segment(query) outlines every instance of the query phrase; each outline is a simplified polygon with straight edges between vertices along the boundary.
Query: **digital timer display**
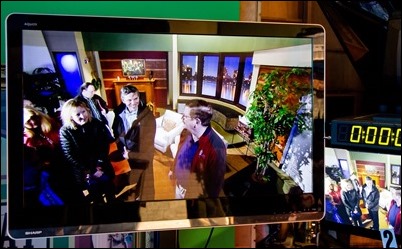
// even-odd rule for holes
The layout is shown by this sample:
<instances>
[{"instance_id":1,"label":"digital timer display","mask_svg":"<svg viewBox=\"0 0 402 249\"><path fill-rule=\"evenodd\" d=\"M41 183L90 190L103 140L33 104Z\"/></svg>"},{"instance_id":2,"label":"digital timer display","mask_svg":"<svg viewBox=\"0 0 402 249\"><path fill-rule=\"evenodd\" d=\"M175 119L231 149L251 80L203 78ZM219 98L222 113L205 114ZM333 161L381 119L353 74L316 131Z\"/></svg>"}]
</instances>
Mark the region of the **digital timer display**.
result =
<instances>
[{"instance_id":1,"label":"digital timer display","mask_svg":"<svg viewBox=\"0 0 402 249\"><path fill-rule=\"evenodd\" d=\"M334 145L367 149L367 148L384 150L388 151L392 151L400 153L401 145L401 131L400 118L398 122L380 122L374 119L340 119L331 121L331 145Z\"/></svg>"}]
</instances>

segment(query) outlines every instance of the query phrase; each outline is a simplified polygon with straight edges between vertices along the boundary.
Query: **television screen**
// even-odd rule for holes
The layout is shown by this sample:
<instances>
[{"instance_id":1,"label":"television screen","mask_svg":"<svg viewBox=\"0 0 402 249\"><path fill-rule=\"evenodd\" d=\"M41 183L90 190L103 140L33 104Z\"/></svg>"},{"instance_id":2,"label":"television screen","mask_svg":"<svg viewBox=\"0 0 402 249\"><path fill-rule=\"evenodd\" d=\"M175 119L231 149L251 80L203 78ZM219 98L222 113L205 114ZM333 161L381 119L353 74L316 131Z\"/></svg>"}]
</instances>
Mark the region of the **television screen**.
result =
<instances>
[{"instance_id":1,"label":"television screen","mask_svg":"<svg viewBox=\"0 0 402 249\"><path fill-rule=\"evenodd\" d=\"M145 60L143 59L124 59L121 61L122 65L123 75L125 76L132 77L145 76L146 69L145 66Z\"/></svg>"},{"instance_id":2,"label":"television screen","mask_svg":"<svg viewBox=\"0 0 402 249\"><path fill-rule=\"evenodd\" d=\"M325 31L320 25L310 24L187 20L27 14L13 14L7 17L6 64L8 231L13 238L28 238L133 231L140 231L320 220L324 214L324 140ZM245 139L237 129L240 121L242 128L252 134ZM192 133L187 142L181 140L186 131ZM134 66L140 64L138 76Z\"/></svg>"},{"instance_id":3,"label":"television screen","mask_svg":"<svg viewBox=\"0 0 402 249\"><path fill-rule=\"evenodd\" d=\"M400 115L379 113L365 116L340 118L331 121L331 139L325 150L325 185L326 207L325 218L321 224L327 229L381 240L381 231L394 231L394 235L387 235L390 242L395 241L400 233L400 226L396 225L397 215L400 211L401 178L400 174L401 160L400 154L401 144L401 120Z\"/></svg>"}]
</instances>

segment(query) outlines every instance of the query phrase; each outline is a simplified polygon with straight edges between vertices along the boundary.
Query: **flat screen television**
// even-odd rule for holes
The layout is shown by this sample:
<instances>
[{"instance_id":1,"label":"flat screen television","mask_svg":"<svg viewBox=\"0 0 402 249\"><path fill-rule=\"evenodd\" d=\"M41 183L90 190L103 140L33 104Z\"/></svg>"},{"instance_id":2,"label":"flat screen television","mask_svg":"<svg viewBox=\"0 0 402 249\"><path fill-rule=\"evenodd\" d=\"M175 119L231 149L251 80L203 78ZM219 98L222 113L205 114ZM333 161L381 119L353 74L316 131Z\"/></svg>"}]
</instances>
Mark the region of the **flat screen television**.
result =
<instances>
[{"instance_id":1,"label":"flat screen television","mask_svg":"<svg viewBox=\"0 0 402 249\"><path fill-rule=\"evenodd\" d=\"M400 244L400 239L395 230L393 235L388 232L394 230L392 225L395 221L390 211L392 202L398 202L394 191L399 191L399 207L400 203L401 179L400 173L401 161L400 153L401 145L401 119L399 114L377 113L369 115L339 118L330 121L330 139L325 149L325 182L326 208L325 217L321 222L323 230L332 230L335 236L355 235L369 238L383 241ZM366 188L368 180L374 184L376 191L370 191ZM353 202L351 197L354 190L358 198ZM346 185L349 180L352 184L349 190ZM358 212L354 212L354 206ZM347 240L342 242L348 244ZM352 216L351 212L356 214Z\"/></svg>"},{"instance_id":2,"label":"flat screen television","mask_svg":"<svg viewBox=\"0 0 402 249\"><path fill-rule=\"evenodd\" d=\"M319 220L323 217L324 179L323 165L324 159L324 125L323 112L325 77L325 31L321 25L294 23L270 23L165 19L121 17L51 15L17 13L9 15L6 21L6 53L7 139L7 194L8 232L12 238L27 238L135 231L150 231L217 226L226 226ZM97 90L104 91L111 107L115 104L113 83L106 85L106 81L122 84L121 59L141 59L150 54L151 58L146 60L146 71L156 64L164 63L164 70L152 70L152 78L136 79L141 82L150 81L153 85L153 93L164 89L158 85L158 80L167 80L168 89L159 101L166 101L174 111L179 102L198 97L224 108L221 114L228 110L246 111L248 104L248 94L256 87L259 71L302 69L308 72L305 94L298 101L302 101L304 108L298 111L307 115L308 129L299 133L295 125L285 144L281 164L270 169L274 176L268 185L258 184L250 180L255 159L243 170L234 171L225 181L223 196L216 198L176 199L172 197L160 197L157 192L169 189L169 183L164 189L156 188L154 198L143 200L141 193L152 190L153 182L162 181L167 175L157 175L156 170L148 183L133 186L141 191L139 197L111 203L79 206L67 204L53 188L42 194L38 205L34 207L28 193L33 174L28 152L24 149L23 128L23 99L27 98L49 115L56 117L65 100L74 97L83 82L90 81L101 84ZM198 84L194 89L190 78L196 76L201 67L205 71L201 81L216 80L220 87L214 92L203 91L204 84ZM201 216L194 211L194 204L213 203L222 207L223 212ZM56 167L52 173L39 176L42 183L59 173ZM239 90L230 92L236 82L244 84L242 95ZM203 57L205 61L191 65L194 56ZM236 58L242 58L237 69L232 71ZM220 69L207 72L209 65L218 65ZM318 95L314 83L317 78L321 84ZM116 70L106 70L107 64L115 64ZM40 161L49 155L40 154L36 159ZM103 59L98 56L106 53L110 59ZM227 81L222 80L224 72L228 73ZM161 53L165 55L162 59L157 56ZM189 62L184 65L186 57ZM33 201L38 202L37 195Z\"/></svg>"},{"instance_id":3,"label":"flat screen television","mask_svg":"<svg viewBox=\"0 0 402 249\"><path fill-rule=\"evenodd\" d=\"M124 59L121 61L122 65L123 75L127 77L140 77L138 76L144 77L146 72L145 60L143 59Z\"/></svg>"}]
</instances>

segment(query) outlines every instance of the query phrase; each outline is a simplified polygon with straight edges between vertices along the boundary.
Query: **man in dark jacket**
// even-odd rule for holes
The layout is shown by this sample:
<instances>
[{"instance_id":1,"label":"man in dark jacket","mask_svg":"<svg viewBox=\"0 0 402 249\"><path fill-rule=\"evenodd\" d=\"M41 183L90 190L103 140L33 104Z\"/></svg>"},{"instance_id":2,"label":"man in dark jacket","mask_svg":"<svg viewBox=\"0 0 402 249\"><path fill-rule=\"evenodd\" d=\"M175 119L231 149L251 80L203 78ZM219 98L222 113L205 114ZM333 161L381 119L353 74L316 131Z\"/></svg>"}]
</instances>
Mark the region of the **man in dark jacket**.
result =
<instances>
[{"instance_id":1,"label":"man in dark jacket","mask_svg":"<svg viewBox=\"0 0 402 249\"><path fill-rule=\"evenodd\" d=\"M102 99L102 97L96 94L96 89L93 83L89 82L84 82L80 87L80 91L76 98L77 99L83 102L88 106L91 111L92 117L96 118L101 121L108 126L108 122L105 115L107 114L108 110L107 104L105 100Z\"/></svg>"},{"instance_id":2,"label":"man in dark jacket","mask_svg":"<svg viewBox=\"0 0 402 249\"><path fill-rule=\"evenodd\" d=\"M379 204L380 194L378 189L370 176L366 176L366 180L364 185L363 185L361 193L364 204L367 209L369 213L369 215L373 222L373 226L371 228L375 230L379 230L379 214L378 212L379 208Z\"/></svg>"},{"instance_id":3,"label":"man in dark jacket","mask_svg":"<svg viewBox=\"0 0 402 249\"><path fill-rule=\"evenodd\" d=\"M115 117L112 128L118 149L122 154L124 158L128 159L132 170L131 175L130 184L138 182L136 194L139 195L141 200L154 200L153 160L154 154L154 143L156 128L156 120L151 110L144 104L140 101L140 94L137 88L131 85L126 85L121 88L121 97L122 103L114 109Z\"/></svg>"}]
</instances>

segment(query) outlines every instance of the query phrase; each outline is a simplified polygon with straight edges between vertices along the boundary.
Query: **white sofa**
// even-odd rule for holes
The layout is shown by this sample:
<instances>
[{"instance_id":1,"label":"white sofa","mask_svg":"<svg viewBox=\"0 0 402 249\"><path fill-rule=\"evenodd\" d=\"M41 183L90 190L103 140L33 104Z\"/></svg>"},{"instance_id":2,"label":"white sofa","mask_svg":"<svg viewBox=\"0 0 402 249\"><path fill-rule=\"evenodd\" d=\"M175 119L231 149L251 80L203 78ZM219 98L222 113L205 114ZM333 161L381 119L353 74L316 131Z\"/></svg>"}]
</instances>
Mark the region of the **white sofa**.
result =
<instances>
[{"instance_id":1,"label":"white sofa","mask_svg":"<svg viewBox=\"0 0 402 249\"><path fill-rule=\"evenodd\" d=\"M154 147L160 151L165 153L169 145L173 143L176 136L180 135L180 134L184 128L184 124L182 120L182 114L170 110L166 110L164 114L157 118L156 119L156 130L154 143Z\"/></svg>"}]
</instances>

